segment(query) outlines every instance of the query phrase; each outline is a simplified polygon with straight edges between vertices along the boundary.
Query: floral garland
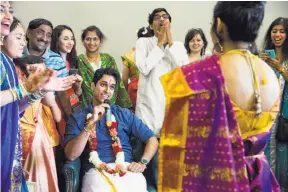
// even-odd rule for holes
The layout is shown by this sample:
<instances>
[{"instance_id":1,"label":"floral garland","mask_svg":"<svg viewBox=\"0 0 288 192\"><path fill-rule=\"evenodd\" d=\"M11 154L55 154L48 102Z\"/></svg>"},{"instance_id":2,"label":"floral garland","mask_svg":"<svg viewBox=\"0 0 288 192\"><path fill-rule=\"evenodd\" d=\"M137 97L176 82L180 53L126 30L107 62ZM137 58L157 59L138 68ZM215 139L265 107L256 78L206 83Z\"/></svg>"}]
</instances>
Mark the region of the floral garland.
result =
<instances>
[{"instance_id":1,"label":"floral garland","mask_svg":"<svg viewBox=\"0 0 288 192\"><path fill-rule=\"evenodd\" d=\"M120 139L117 135L118 127L115 117L112 113L111 115L111 121L107 121L106 124L109 133L112 138L113 142L112 147L113 152L116 158L115 163L117 164L116 165L115 169L113 169L106 164L105 162L101 161L97 152L97 144L96 129L93 129L90 133L89 139L88 140L90 149L91 149L89 161L90 162L98 169L101 171L103 170L110 174L119 174L120 178L126 174L126 170L124 165L125 161L124 152L123 152L121 144ZM89 119L92 115L90 114L86 117Z\"/></svg>"}]
</instances>

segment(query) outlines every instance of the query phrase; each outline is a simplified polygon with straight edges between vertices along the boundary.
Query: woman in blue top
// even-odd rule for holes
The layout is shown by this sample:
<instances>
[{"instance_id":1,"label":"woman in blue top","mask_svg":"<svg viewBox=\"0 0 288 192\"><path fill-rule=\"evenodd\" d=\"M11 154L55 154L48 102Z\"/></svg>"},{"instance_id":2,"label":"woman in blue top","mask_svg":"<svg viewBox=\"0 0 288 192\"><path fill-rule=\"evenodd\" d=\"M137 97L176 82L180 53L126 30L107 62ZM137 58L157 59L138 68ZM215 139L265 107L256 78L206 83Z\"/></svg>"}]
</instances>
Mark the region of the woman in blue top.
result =
<instances>
[{"instance_id":1,"label":"woman in blue top","mask_svg":"<svg viewBox=\"0 0 288 192\"><path fill-rule=\"evenodd\" d=\"M1 100L0 104L1 110L1 192L16 191L28 191L25 181L22 177L22 165L21 161L22 155L21 140L21 136L19 128L19 112L23 112L27 106L28 102L33 102L41 98L45 95L45 92L39 90L53 91L54 89L65 90L70 87L74 80L68 77L59 79L55 77L54 71L49 69L40 71L36 69L36 74L28 78L26 82L19 84L13 61L13 59L22 56L23 47L25 46L25 32L23 27L17 19L13 19L12 14L12 9L8 1L1 1L1 43L0 78L1 91L0 94Z\"/></svg>"}]
</instances>

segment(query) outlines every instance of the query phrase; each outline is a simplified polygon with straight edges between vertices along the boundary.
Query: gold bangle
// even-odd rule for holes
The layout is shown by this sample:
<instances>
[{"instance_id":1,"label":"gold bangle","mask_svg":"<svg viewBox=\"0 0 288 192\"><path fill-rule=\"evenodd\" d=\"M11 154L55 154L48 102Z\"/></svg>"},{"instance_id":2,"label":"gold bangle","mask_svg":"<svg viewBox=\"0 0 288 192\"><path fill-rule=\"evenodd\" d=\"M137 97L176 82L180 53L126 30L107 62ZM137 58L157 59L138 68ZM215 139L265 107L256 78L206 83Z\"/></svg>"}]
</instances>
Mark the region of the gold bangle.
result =
<instances>
[{"instance_id":1,"label":"gold bangle","mask_svg":"<svg viewBox=\"0 0 288 192\"><path fill-rule=\"evenodd\" d=\"M84 130L89 133L91 132L85 128L87 127L84 127Z\"/></svg>"},{"instance_id":2,"label":"gold bangle","mask_svg":"<svg viewBox=\"0 0 288 192\"><path fill-rule=\"evenodd\" d=\"M90 133L95 126L95 124L88 124L90 125L86 125L84 128L85 131Z\"/></svg>"}]
</instances>

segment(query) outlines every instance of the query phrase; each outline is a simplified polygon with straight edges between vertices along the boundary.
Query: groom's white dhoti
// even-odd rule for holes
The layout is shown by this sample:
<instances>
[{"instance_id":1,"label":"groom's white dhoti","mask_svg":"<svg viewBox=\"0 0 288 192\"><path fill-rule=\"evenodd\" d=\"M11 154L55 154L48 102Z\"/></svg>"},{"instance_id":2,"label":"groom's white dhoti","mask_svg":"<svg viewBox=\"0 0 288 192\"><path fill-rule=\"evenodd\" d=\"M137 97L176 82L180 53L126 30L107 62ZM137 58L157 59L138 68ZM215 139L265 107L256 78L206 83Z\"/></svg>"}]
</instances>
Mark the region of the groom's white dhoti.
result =
<instances>
[{"instance_id":1,"label":"groom's white dhoti","mask_svg":"<svg viewBox=\"0 0 288 192\"><path fill-rule=\"evenodd\" d=\"M136 173L128 171L125 175L126 176L121 177L117 174L113 175L103 171L102 173L106 175L114 186L117 192L147 192L147 187L146 180L143 174L141 173ZM115 192L112 187L111 185L107 180L97 169L93 168L92 168L87 172L85 173L82 184L82 192ZM112 168L116 167L115 166L115 163L109 163L108 165Z\"/></svg>"}]
</instances>

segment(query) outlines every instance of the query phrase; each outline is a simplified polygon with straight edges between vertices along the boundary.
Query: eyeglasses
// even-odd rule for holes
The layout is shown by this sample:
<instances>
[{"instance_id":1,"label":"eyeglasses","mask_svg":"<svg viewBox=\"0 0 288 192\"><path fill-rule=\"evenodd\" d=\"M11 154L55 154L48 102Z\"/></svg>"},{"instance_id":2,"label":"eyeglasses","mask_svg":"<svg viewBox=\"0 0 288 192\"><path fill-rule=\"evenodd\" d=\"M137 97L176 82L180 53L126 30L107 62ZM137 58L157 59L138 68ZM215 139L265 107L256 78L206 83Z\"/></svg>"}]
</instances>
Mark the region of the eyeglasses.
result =
<instances>
[{"instance_id":1,"label":"eyeglasses","mask_svg":"<svg viewBox=\"0 0 288 192\"><path fill-rule=\"evenodd\" d=\"M157 20L156 21L161 19L161 16L164 20L169 19L169 15L168 14L164 14L162 15L155 15L153 20Z\"/></svg>"}]
</instances>

